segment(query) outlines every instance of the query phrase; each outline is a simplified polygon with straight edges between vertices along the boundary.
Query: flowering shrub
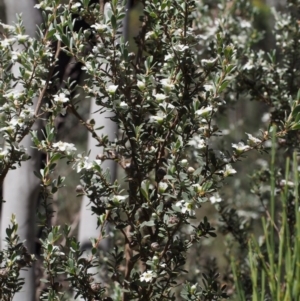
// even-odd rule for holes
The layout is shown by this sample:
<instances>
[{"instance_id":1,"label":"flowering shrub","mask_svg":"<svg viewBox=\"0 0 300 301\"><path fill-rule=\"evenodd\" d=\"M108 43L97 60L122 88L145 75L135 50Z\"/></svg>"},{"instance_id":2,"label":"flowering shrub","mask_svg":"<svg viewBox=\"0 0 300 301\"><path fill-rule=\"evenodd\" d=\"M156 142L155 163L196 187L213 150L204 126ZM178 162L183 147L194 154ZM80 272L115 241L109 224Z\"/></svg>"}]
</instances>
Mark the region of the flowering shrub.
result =
<instances>
[{"instance_id":1,"label":"flowering shrub","mask_svg":"<svg viewBox=\"0 0 300 301\"><path fill-rule=\"evenodd\" d=\"M220 1L208 4L204 1L180 0L141 0L144 7L139 34L135 37L136 52L129 52L129 43L120 37L126 6L115 0L110 1L110 8L104 15L98 5L92 5L86 0L64 4L57 0L44 0L35 6L43 12L44 22L38 29L38 39L29 38L24 31L21 20L14 26L3 25L3 38L0 43L1 65L1 133L6 145L1 152L1 182L9 171L30 158L21 144L26 135L31 135L35 148L47 155L43 169L33 171L41 183L41 196L46 222L52 213L50 207L52 196L64 186L65 179L60 176L53 178L58 165L69 164L80 177L80 184L76 189L79 195L87 195L98 218L99 236L91 238L92 252L91 257L85 257L78 242L70 233L70 226L45 225L41 240L44 275L47 288L41 294L41 300L67 300L69 289L85 300L173 300L180 298L187 300L220 300L228 297L226 286L221 285L215 267L202 274L202 285L199 277L192 277L186 269L189 249L216 235L215 228L206 217L200 221L195 218L197 210L208 201L219 210L224 224L242 246L246 246L247 234L243 233L242 221L237 218L236 212L226 208L221 196L222 183L230 176L236 176L235 164L251 151L265 152L273 132L275 138L286 139L283 146L293 148L295 144L295 131L299 129L299 99L296 62L299 47L291 48L290 37L297 44L299 22L292 16L285 22L278 12L276 29L280 32L285 27L288 32L276 37L283 43L282 54L284 58L277 64L275 52L265 53L254 48L262 35L251 25L256 13L249 1L240 0L227 4ZM246 99L263 101L272 107L270 122L259 134L245 134L245 141L236 141L227 149L215 148L216 142L224 139L217 117L240 98L241 94ZM104 110L112 113L111 118L118 125L119 133L112 141L105 136L99 136L92 120L83 120L78 111L83 99L74 93L75 85L71 79L65 79L65 87L55 92L55 68L60 51L80 62L86 74L85 82L75 87L97 103L100 115ZM15 293L21 289L24 280L19 277L20 269L29 268L35 259L18 239L17 222L12 216L12 224L7 230L7 247L1 252L0 295L3 300L11 300ZM105 151L94 158L78 151L76 145L57 139L56 118L60 115L74 115ZM102 162L112 159L125 173L125 183L111 182L109 171L103 169ZM109 239L105 229L109 223L116 238L110 253L102 261L99 255L99 245L102 240ZM94 269L104 264L108 268L109 280L95 280ZM91 26L78 32L74 31L74 17L87 20ZM46 125L42 132L31 129L33 124L42 119ZM10 70L17 65L21 74L16 78ZM22 51L13 51L12 45L23 45ZM298 6L290 1L290 6Z\"/></svg>"}]
</instances>

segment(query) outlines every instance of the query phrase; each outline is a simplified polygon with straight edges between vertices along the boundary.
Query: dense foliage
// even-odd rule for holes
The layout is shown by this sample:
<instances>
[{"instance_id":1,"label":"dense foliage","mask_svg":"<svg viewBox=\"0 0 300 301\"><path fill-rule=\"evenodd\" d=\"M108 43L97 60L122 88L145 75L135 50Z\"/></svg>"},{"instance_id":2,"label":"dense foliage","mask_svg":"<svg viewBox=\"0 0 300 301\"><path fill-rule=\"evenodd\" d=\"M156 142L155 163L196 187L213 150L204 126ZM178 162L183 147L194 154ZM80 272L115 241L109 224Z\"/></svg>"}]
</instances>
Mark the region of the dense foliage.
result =
<instances>
[{"instance_id":1,"label":"dense foliage","mask_svg":"<svg viewBox=\"0 0 300 301\"><path fill-rule=\"evenodd\" d=\"M89 5L89 0L75 1L63 4L58 0L43 0L36 7L42 11L44 22L38 29L38 38L34 39L25 34L21 18L15 26L2 24L4 36L0 42L0 69L1 133L5 145L0 153L0 178L2 182L9 170L30 159L22 145L23 137L30 135L38 151L46 155L43 169L33 171L41 182L41 201L44 210L40 213L43 232L41 237L44 284L40 300L70 300L71 291L85 300L219 300L236 297L233 282L235 278L239 298L252 301L255 289L262 291L253 273L253 261L247 261L249 246L251 255L255 249L259 254L257 261L271 277L275 272L268 269L271 264L259 259L271 254L250 243L251 224L242 219L233 205L221 195L223 183L230 177L240 177L235 168L237 162L244 159L249 152L267 153L273 144L272 169L266 164L252 176L253 191L258 197L258 206L250 209L258 215L266 212L265 231L268 224L272 229L269 247L274 247L281 241L276 235L282 226L275 221L277 210L288 210L282 223L289 223L289 235L284 238L292 246L298 237L294 231L298 200L297 185L286 176L275 164L275 144L279 154L292 154L298 147L300 122L299 63L299 18L300 1L288 1L285 13L275 12L274 49L266 51L258 48L265 34L254 26L261 11L248 1L141 0L144 8L139 34L135 37L136 51L130 52L128 42L120 35L125 14L125 4L114 0L110 1L110 8L104 13L99 5ZM48 225L52 198L64 185L65 177L55 177L57 165L68 164L80 175L80 182L76 188L78 195L86 194L93 205L93 211L98 217L99 236L91 239L93 248L89 257L83 255L79 243L70 233L70 226ZM21 290L23 279L18 278L20 269L30 268L35 259L18 239L16 220L12 216L12 224L7 231L6 248L1 251L0 288L1 300L11 300L16 291ZM219 121L240 101L259 101L265 104L266 114L262 123L257 119L258 127L230 145L226 136L228 126ZM216 225L228 235L227 248L238 259L224 278L229 286L221 284L215 263L211 262L202 269L199 252L194 250L216 236ZM58 140L56 122L60 115L74 115L105 151L94 158L79 152L75 144ZM98 114L108 110L120 129L114 140L98 135L93 119L84 120L78 110L89 97L99 105ZM87 75L81 86L66 78L63 88L57 92L55 73L58 55L62 52L79 62ZM282 281L288 281L280 273L277 284L265 285L259 300L281 300ZM218 209L222 223L213 225L206 216L200 221L195 215L206 201ZM124 172L124 180L111 183L109 171L100 166L106 160L114 160ZM110 253L101 256L99 248L100 241L115 238ZM78 32L74 30L74 13L76 18L86 20L91 26ZM291 199L289 206L277 206L275 201L278 191L284 191L284 205ZM107 270L107 279L94 274L95 268ZM36 122L44 122L44 131L37 131L32 128ZM190 254L196 254L192 264L186 265ZM11 70L18 67L21 73L17 78ZM293 297L285 300L297 300L298 287ZM106 232L108 222L111 226L111 233ZM12 46L17 44L21 46L17 52ZM195 264L201 273L194 273Z\"/></svg>"}]
</instances>

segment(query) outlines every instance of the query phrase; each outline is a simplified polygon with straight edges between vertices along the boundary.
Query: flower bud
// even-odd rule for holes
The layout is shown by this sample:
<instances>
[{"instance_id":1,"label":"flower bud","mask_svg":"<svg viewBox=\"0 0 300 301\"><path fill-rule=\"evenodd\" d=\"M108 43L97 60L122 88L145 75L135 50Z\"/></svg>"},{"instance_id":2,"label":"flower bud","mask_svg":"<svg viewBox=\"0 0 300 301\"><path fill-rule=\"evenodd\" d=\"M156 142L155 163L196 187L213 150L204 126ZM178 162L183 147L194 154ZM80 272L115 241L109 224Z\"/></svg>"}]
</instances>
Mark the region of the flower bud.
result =
<instances>
[{"instance_id":1,"label":"flower bud","mask_svg":"<svg viewBox=\"0 0 300 301\"><path fill-rule=\"evenodd\" d=\"M154 251L159 251L160 250L160 246L157 242L153 242L151 245L151 249Z\"/></svg>"},{"instance_id":2,"label":"flower bud","mask_svg":"<svg viewBox=\"0 0 300 301\"><path fill-rule=\"evenodd\" d=\"M183 159L180 161L180 165L183 167L186 167L188 163L188 160L187 159Z\"/></svg>"},{"instance_id":3,"label":"flower bud","mask_svg":"<svg viewBox=\"0 0 300 301\"><path fill-rule=\"evenodd\" d=\"M76 192L78 193L82 193L83 191L83 187L81 185L77 185L76 188Z\"/></svg>"},{"instance_id":4,"label":"flower bud","mask_svg":"<svg viewBox=\"0 0 300 301\"><path fill-rule=\"evenodd\" d=\"M194 168L190 166L189 168L188 166L187 172L190 174L194 173L195 169Z\"/></svg>"}]
</instances>

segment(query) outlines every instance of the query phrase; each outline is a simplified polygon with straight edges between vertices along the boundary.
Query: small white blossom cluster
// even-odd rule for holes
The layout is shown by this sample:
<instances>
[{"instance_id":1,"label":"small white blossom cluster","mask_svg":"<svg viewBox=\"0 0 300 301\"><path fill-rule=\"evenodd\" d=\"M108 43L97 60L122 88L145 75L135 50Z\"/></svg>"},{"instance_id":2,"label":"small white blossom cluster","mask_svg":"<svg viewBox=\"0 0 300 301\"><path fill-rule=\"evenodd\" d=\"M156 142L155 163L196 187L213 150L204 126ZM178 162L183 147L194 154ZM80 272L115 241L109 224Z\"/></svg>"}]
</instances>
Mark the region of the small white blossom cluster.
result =
<instances>
[{"instance_id":1,"label":"small white blossom cluster","mask_svg":"<svg viewBox=\"0 0 300 301\"><path fill-rule=\"evenodd\" d=\"M154 95L155 98L158 103L160 103L168 98L167 97L166 95L161 93L158 93Z\"/></svg>"},{"instance_id":2,"label":"small white blossom cluster","mask_svg":"<svg viewBox=\"0 0 300 301\"><path fill-rule=\"evenodd\" d=\"M210 68L215 66L215 65L218 60L218 56L217 58L209 59L202 59L201 61L201 65L206 68Z\"/></svg>"},{"instance_id":3,"label":"small white blossom cluster","mask_svg":"<svg viewBox=\"0 0 300 301\"><path fill-rule=\"evenodd\" d=\"M189 145L194 147L196 151L199 150L197 151L202 151L206 149L206 140L202 138L200 137L202 136L196 135L189 141L188 145L189 143ZM197 155L197 153L194 154Z\"/></svg>"},{"instance_id":4,"label":"small white blossom cluster","mask_svg":"<svg viewBox=\"0 0 300 301\"><path fill-rule=\"evenodd\" d=\"M197 116L204 118L210 118L212 113L214 110L212 106L206 106L208 107L203 107L199 110L196 110L195 113Z\"/></svg>"},{"instance_id":5,"label":"small white blossom cluster","mask_svg":"<svg viewBox=\"0 0 300 301\"><path fill-rule=\"evenodd\" d=\"M18 117L14 117L10 122L10 125L15 126L24 127L29 124L32 120L34 113L32 109L30 108L25 108L27 109L23 109Z\"/></svg>"},{"instance_id":6,"label":"small white blossom cluster","mask_svg":"<svg viewBox=\"0 0 300 301\"><path fill-rule=\"evenodd\" d=\"M106 87L106 92L107 90L108 94L113 95L115 94L117 89L118 89L118 85L114 85L112 84Z\"/></svg>"},{"instance_id":7,"label":"small white blossom cluster","mask_svg":"<svg viewBox=\"0 0 300 301\"><path fill-rule=\"evenodd\" d=\"M58 142L53 144L52 146L58 151L65 153L67 155L73 155L76 151L77 150L74 144L72 143L68 143L60 141Z\"/></svg>"},{"instance_id":8,"label":"small white blossom cluster","mask_svg":"<svg viewBox=\"0 0 300 301\"><path fill-rule=\"evenodd\" d=\"M101 160L97 159L92 162L91 162L87 156L82 156L80 153L79 155L78 153L77 158L75 158L75 164L73 165L73 169L76 169L77 173L79 173L86 170L92 170L95 166L99 167L101 164Z\"/></svg>"},{"instance_id":9,"label":"small white blossom cluster","mask_svg":"<svg viewBox=\"0 0 300 301\"><path fill-rule=\"evenodd\" d=\"M51 1L47 1L48 0L44 1L40 1L38 5L37 3L34 7L35 8L51 12L54 10L54 7L53 7L48 4L51 4ZM57 5L59 6L55 6L58 8L62 5Z\"/></svg>"},{"instance_id":10,"label":"small white blossom cluster","mask_svg":"<svg viewBox=\"0 0 300 301\"><path fill-rule=\"evenodd\" d=\"M148 270L143 273L142 274L140 277L140 281L145 282L152 282L152 281L156 276L156 275L152 270Z\"/></svg>"},{"instance_id":11,"label":"small white blossom cluster","mask_svg":"<svg viewBox=\"0 0 300 301\"><path fill-rule=\"evenodd\" d=\"M66 110L67 108L63 105L69 102L69 98L67 97L65 93L59 93L53 97L53 103L54 105L57 109L58 114L66 115Z\"/></svg>"},{"instance_id":12,"label":"small white blossom cluster","mask_svg":"<svg viewBox=\"0 0 300 301\"><path fill-rule=\"evenodd\" d=\"M13 37L4 39L0 41L0 48L10 48L15 42L22 43L29 41L31 41L28 35L27 35L18 34Z\"/></svg>"},{"instance_id":13,"label":"small white blossom cluster","mask_svg":"<svg viewBox=\"0 0 300 301\"><path fill-rule=\"evenodd\" d=\"M91 26L91 27L95 29L99 34L106 32L108 29L109 31L109 26L105 24L96 23Z\"/></svg>"},{"instance_id":14,"label":"small white blossom cluster","mask_svg":"<svg viewBox=\"0 0 300 301\"><path fill-rule=\"evenodd\" d=\"M249 150L250 148L250 146L245 144L246 143L240 142L236 144L232 144L232 148L234 148L237 154L238 155L239 155Z\"/></svg>"},{"instance_id":15,"label":"small white blossom cluster","mask_svg":"<svg viewBox=\"0 0 300 301\"><path fill-rule=\"evenodd\" d=\"M17 160L19 161L27 161L25 160L29 159L29 155L25 152L27 152L27 150L23 145L19 145L16 143L15 142L13 149L13 154L10 146L9 146L5 149L0 148L0 163L11 163L11 157L12 155L19 159Z\"/></svg>"},{"instance_id":16,"label":"small white blossom cluster","mask_svg":"<svg viewBox=\"0 0 300 301\"><path fill-rule=\"evenodd\" d=\"M223 200L222 199L219 195L220 194L216 193L214 195L209 198L210 202L213 204L219 203Z\"/></svg>"},{"instance_id":17,"label":"small white blossom cluster","mask_svg":"<svg viewBox=\"0 0 300 301\"><path fill-rule=\"evenodd\" d=\"M167 115L160 111L156 113L158 114L154 116L151 116L150 118L150 122L155 124L159 126L163 124L166 119Z\"/></svg>"},{"instance_id":18,"label":"small white blossom cluster","mask_svg":"<svg viewBox=\"0 0 300 301\"><path fill-rule=\"evenodd\" d=\"M178 207L182 210L181 211L183 214L188 213L190 217L195 215L195 210L200 207L193 201L189 201L181 200L176 203L176 207Z\"/></svg>"},{"instance_id":19,"label":"small white blossom cluster","mask_svg":"<svg viewBox=\"0 0 300 301\"><path fill-rule=\"evenodd\" d=\"M247 133L246 134L248 137L247 142L248 144L243 143L245 142L240 142L236 144L232 144L232 148L236 150L235 151L236 155L240 155L249 150L256 147L260 148L262 143L262 140L255 137L251 134Z\"/></svg>"},{"instance_id":20,"label":"small white blossom cluster","mask_svg":"<svg viewBox=\"0 0 300 301\"><path fill-rule=\"evenodd\" d=\"M169 185L165 182L159 182L158 188L158 192L161 194L165 192L167 190L168 186Z\"/></svg>"},{"instance_id":21,"label":"small white blossom cluster","mask_svg":"<svg viewBox=\"0 0 300 301\"><path fill-rule=\"evenodd\" d=\"M175 87L175 85L171 79L169 78L165 78L161 80L160 83L163 89L166 94L170 93Z\"/></svg>"},{"instance_id":22,"label":"small white blossom cluster","mask_svg":"<svg viewBox=\"0 0 300 301\"><path fill-rule=\"evenodd\" d=\"M116 205L119 205L120 204L128 198L128 195L114 195L112 198L112 202Z\"/></svg>"},{"instance_id":23,"label":"small white blossom cluster","mask_svg":"<svg viewBox=\"0 0 300 301\"><path fill-rule=\"evenodd\" d=\"M256 146L260 144L261 144L262 141L259 139L250 134L246 133L246 134L248 137L247 143L252 147Z\"/></svg>"},{"instance_id":24,"label":"small white blossom cluster","mask_svg":"<svg viewBox=\"0 0 300 301\"><path fill-rule=\"evenodd\" d=\"M15 136L19 137L19 134L23 131L28 127L31 127L34 118L34 114L33 110L29 107L27 107L23 108L17 115L15 108L8 103L6 103L0 108L0 112L4 112L6 117L8 118L5 122L5 126L1 127L0 131L5 132L4 137L7 137L6 138ZM18 103L17 99L13 102ZM9 118L10 115L11 117Z\"/></svg>"},{"instance_id":25,"label":"small white blossom cluster","mask_svg":"<svg viewBox=\"0 0 300 301\"><path fill-rule=\"evenodd\" d=\"M227 177L236 173L236 170L232 168L233 167L229 164L228 163L225 167L225 171L224 169L223 172L224 177Z\"/></svg>"},{"instance_id":26,"label":"small white blossom cluster","mask_svg":"<svg viewBox=\"0 0 300 301\"><path fill-rule=\"evenodd\" d=\"M154 31L150 31L146 33L145 38L146 41L152 41L157 39L158 37L157 33Z\"/></svg>"}]
</instances>

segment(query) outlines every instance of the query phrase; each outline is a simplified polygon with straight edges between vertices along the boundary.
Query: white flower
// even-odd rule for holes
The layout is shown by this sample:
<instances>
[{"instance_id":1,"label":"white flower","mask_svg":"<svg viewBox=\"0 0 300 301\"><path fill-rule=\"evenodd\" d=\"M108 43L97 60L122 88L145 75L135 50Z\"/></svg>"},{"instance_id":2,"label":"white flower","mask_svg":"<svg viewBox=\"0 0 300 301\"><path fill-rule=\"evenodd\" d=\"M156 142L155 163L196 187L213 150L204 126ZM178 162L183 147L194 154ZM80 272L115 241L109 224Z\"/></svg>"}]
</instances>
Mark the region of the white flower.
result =
<instances>
[{"instance_id":1,"label":"white flower","mask_svg":"<svg viewBox=\"0 0 300 301\"><path fill-rule=\"evenodd\" d=\"M14 51L11 52L12 57L12 61L16 61L21 57L21 53Z\"/></svg>"},{"instance_id":2,"label":"white flower","mask_svg":"<svg viewBox=\"0 0 300 301\"><path fill-rule=\"evenodd\" d=\"M72 154L77 150L74 144L72 143L68 143L60 141L59 142L53 143L53 147L58 149L60 151L64 152L68 155L71 155Z\"/></svg>"},{"instance_id":3,"label":"white flower","mask_svg":"<svg viewBox=\"0 0 300 301\"><path fill-rule=\"evenodd\" d=\"M252 61L248 61L243 67L243 70L250 70L254 68L254 65Z\"/></svg>"},{"instance_id":4,"label":"white flower","mask_svg":"<svg viewBox=\"0 0 300 301\"><path fill-rule=\"evenodd\" d=\"M159 262L159 257L155 255L152 257L152 260L155 265L156 264Z\"/></svg>"},{"instance_id":5,"label":"white flower","mask_svg":"<svg viewBox=\"0 0 300 301\"><path fill-rule=\"evenodd\" d=\"M156 276L154 272L150 270L147 270L147 271L143 273L140 277L140 281L147 282L151 282Z\"/></svg>"},{"instance_id":6,"label":"white flower","mask_svg":"<svg viewBox=\"0 0 300 301\"><path fill-rule=\"evenodd\" d=\"M199 110L195 111L196 116L197 115L206 118L204 117L209 117L211 114L213 110L212 106L206 106L208 107L203 107Z\"/></svg>"},{"instance_id":7,"label":"white flower","mask_svg":"<svg viewBox=\"0 0 300 301\"><path fill-rule=\"evenodd\" d=\"M122 109L127 109L128 108L128 104L124 101L121 101L119 105Z\"/></svg>"},{"instance_id":8,"label":"white flower","mask_svg":"<svg viewBox=\"0 0 300 301\"><path fill-rule=\"evenodd\" d=\"M100 166L102 162L100 159L97 159L93 161L93 166Z\"/></svg>"},{"instance_id":9,"label":"white flower","mask_svg":"<svg viewBox=\"0 0 300 301\"><path fill-rule=\"evenodd\" d=\"M24 123L23 120L17 117L14 118L13 118L9 121L9 125L13 127L16 127L17 125L21 127L25 124Z\"/></svg>"},{"instance_id":10,"label":"white flower","mask_svg":"<svg viewBox=\"0 0 300 301\"><path fill-rule=\"evenodd\" d=\"M190 293L193 294L196 292L197 287L197 283L195 284L190 287Z\"/></svg>"},{"instance_id":11,"label":"white flower","mask_svg":"<svg viewBox=\"0 0 300 301\"><path fill-rule=\"evenodd\" d=\"M232 144L232 148L234 148L236 150L237 154L240 154L250 149L250 146L246 145L242 142L237 143L239 144Z\"/></svg>"},{"instance_id":12,"label":"white flower","mask_svg":"<svg viewBox=\"0 0 300 301\"><path fill-rule=\"evenodd\" d=\"M189 46L180 44L176 45L175 44L174 49L175 51L182 52L189 48Z\"/></svg>"},{"instance_id":13,"label":"white flower","mask_svg":"<svg viewBox=\"0 0 300 301\"><path fill-rule=\"evenodd\" d=\"M209 68L214 66L218 59L218 56L217 58L211 59L203 59L201 60L201 64L203 67L207 67Z\"/></svg>"},{"instance_id":14,"label":"white flower","mask_svg":"<svg viewBox=\"0 0 300 301\"><path fill-rule=\"evenodd\" d=\"M94 28L95 28L95 29L98 33L102 33L106 31L107 31L108 27L106 24L95 23L95 24L90 27Z\"/></svg>"},{"instance_id":15,"label":"white flower","mask_svg":"<svg viewBox=\"0 0 300 301\"><path fill-rule=\"evenodd\" d=\"M170 53L165 56L165 61L168 61L174 58L174 54L172 53Z\"/></svg>"},{"instance_id":16,"label":"white flower","mask_svg":"<svg viewBox=\"0 0 300 301\"><path fill-rule=\"evenodd\" d=\"M23 120L24 118L24 121L30 121L33 116L34 116L34 112L33 109L29 108L24 108L20 114L20 116Z\"/></svg>"},{"instance_id":17,"label":"white flower","mask_svg":"<svg viewBox=\"0 0 300 301\"><path fill-rule=\"evenodd\" d=\"M223 171L224 178L225 177L227 177L228 176L236 173L236 170L232 168L233 167L229 164L228 163L225 167L225 171Z\"/></svg>"},{"instance_id":18,"label":"white flower","mask_svg":"<svg viewBox=\"0 0 300 301\"><path fill-rule=\"evenodd\" d=\"M17 38L19 42L24 42L29 39L29 36L27 35L23 35L19 34L15 37Z\"/></svg>"},{"instance_id":19,"label":"white flower","mask_svg":"<svg viewBox=\"0 0 300 301\"><path fill-rule=\"evenodd\" d=\"M180 161L180 165L183 167L186 167L188 164L188 160L187 159L183 159Z\"/></svg>"},{"instance_id":20,"label":"white flower","mask_svg":"<svg viewBox=\"0 0 300 301\"><path fill-rule=\"evenodd\" d=\"M210 202L213 204L218 203L222 201L222 198L217 194L215 195L210 197Z\"/></svg>"},{"instance_id":21,"label":"white flower","mask_svg":"<svg viewBox=\"0 0 300 301\"><path fill-rule=\"evenodd\" d=\"M158 93L154 95L154 96L158 102L162 102L163 101L168 97L164 94Z\"/></svg>"},{"instance_id":22,"label":"white flower","mask_svg":"<svg viewBox=\"0 0 300 301\"><path fill-rule=\"evenodd\" d=\"M205 91L209 92L213 90L213 85L207 84L203 85L203 86L205 90Z\"/></svg>"},{"instance_id":23,"label":"white flower","mask_svg":"<svg viewBox=\"0 0 300 301\"><path fill-rule=\"evenodd\" d=\"M158 189L159 193L164 193L168 187L168 184L164 182L159 182Z\"/></svg>"},{"instance_id":24,"label":"white flower","mask_svg":"<svg viewBox=\"0 0 300 301\"><path fill-rule=\"evenodd\" d=\"M160 106L164 112L167 111L169 112L175 109L175 106L171 104L164 101L163 102L159 104L159 108Z\"/></svg>"},{"instance_id":25,"label":"white flower","mask_svg":"<svg viewBox=\"0 0 300 301\"><path fill-rule=\"evenodd\" d=\"M115 195L112 197L112 201L117 205L121 203L123 201L128 198L128 196L116 195Z\"/></svg>"},{"instance_id":26,"label":"white flower","mask_svg":"<svg viewBox=\"0 0 300 301\"><path fill-rule=\"evenodd\" d=\"M241 21L240 19L239 26L242 28L252 28L252 26L250 22L242 19Z\"/></svg>"},{"instance_id":27,"label":"white flower","mask_svg":"<svg viewBox=\"0 0 300 301\"><path fill-rule=\"evenodd\" d=\"M15 39L13 38L9 38L11 39L5 39L0 41L0 46L4 48L8 47L14 43L15 41Z\"/></svg>"},{"instance_id":28,"label":"white flower","mask_svg":"<svg viewBox=\"0 0 300 301\"><path fill-rule=\"evenodd\" d=\"M155 123L159 125L162 125L166 117L166 115L165 114L161 114L158 116L152 116L150 117L150 121L151 123Z\"/></svg>"},{"instance_id":29,"label":"white flower","mask_svg":"<svg viewBox=\"0 0 300 301\"><path fill-rule=\"evenodd\" d=\"M138 80L137 83L138 88L142 91L144 91L145 87L145 82Z\"/></svg>"},{"instance_id":30,"label":"white flower","mask_svg":"<svg viewBox=\"0 0 300 301\"><path fill-rule=\"evenodd\" d=\"M173 88L174 90L175 85L171 82L171 80L167 78L168 79L163 79L160 81L163 88L165 92L170 92Z\"/></svg>"},{"instance_id":31,"label":"white flower","mask_svg":"<svg viewBox=\"0 0 300 301\"><path fill-rule=\"evenodd\" d=\"M246 134L248 137L247 143L248 142L250 146L256 146L256 145L261 143L262 141L259 139L255 137L250 134L246 133Z\"/></svg>"},{"instance_id":32,"label":"white flower","mask_svg":"<svg viewBox=\"0 0 300 301\"><path fill-rule=\"evenodd\" d=\"M280 186L283 187L287 186L288 187L292 188L296 185L291 181L287 181L284 179L283 178L280 182Z\"/></svg>"},{"instance_id":33,"label":"white flower","mask_svg":"<svg viewBox=\"0 0 300 301\"><path fill-rule=\"evenodd\" d=\"M190 166L187 168L187 172L190 174L194 173L195 169L191 166Z\"/></svg>"},{"instance_id":34,"label":"white flower","mask_svg":"<svg viewBox=\"0 0 300 301\"><path fill-rule=\"evenodd\" d=\"M92 168L93 166L93 165L90 161L89 163L88 157L82 157L82 155L80 154L78 154L78 159L75 161L78 161L74 164L73 169L76 165L76 169L77 173L79 173L83 170L85 169L88 170Z\"/></svg>"},{"instance_id":35,"label":"white flower","mask_svg":"<svg viewBox=\"0 0 300 301\"><path fill-rule=\"evenodd\" d=\"M9 92L4 94L3 96L11 100L18 100L23 94L23 93L12 91Z\"/></svg>"},{"instance_id":36,"label":"white flower","mask_svg":"<svg viewBox=\"0 0 300 301\"><path fill-rule=\"evenodd\" d=\"M0 25L4 28L3 29L10 31L15 31L15 27L11 25L5 24L1 22L0 21Z\"/></svg>"},{"instance_id":37,"label":"white flower","mask_svg":"<svg viewBox=\"0 0 300 301\"><path fill-rule=\"evenodd\" d=\"M195 209L199 208L198 207L196 203L188 201L182 200L176 203L176 207L178 207L180 208L182 213L187 213L191 216L194 216L195 214Z\"/></svg>"},{"instance_id":38,"label":"white flower","mask_svg":"<svg viewBox=\"0 0 300 301\"><path fill-rule=\"evenodd\" d=\"M151 39L149 40L153 39L156 39L157 37L156 33L154 31L151 31L147 32L145 36L145 40Z\"/></svg>"},{"instance_id":39,"label":"white flower","mask_svg":"<svg viewBox=\"0 0 300 301\"><path fill-rule=\"evenodd\" d=\"M46 6L46 5L43 1L39 4L34 5L34 8L41 9L43 9L47 11L53 11L53 8L49 6ZM59 4L58 8L60 6Z\"/></svg>"},{"instance_id":40,"label":"white flower","mask_svg":"<svg viewBox=\"0 0 300 301\"><path fill-rule=\"evenodd\" d=\"M58 103L59 104L65 103L69 101L69 98L64 94L66 93L59 93L59 94L54 96L54 101Z\"/></svg>"},{"instance_id":41,"label":"white flower","mask_svg":"<svg viewBox=\"0 0 300 301\"><path fill-rule=\"evenodd\" d=\"M34 114L32 109L28 108L22 110L19 116L16 116L9 121L9 125L13 127L16 127L17 125L21 127L25 125L26 124L31 121Z\"/></svg>"},{"instance_id":42,"label":"white flower","mask_svg":"<svg viewBox=\"0 0 300 301\"><path fill-rule=\"evenodd\" d=\"M201 138L199 137L201 136L194 136L189 142L188 144L194 147L199 150L204 150L206 147L206 140Z\"/></svg>"},{"instance_id":43,"label":"white flower","mask_svg":"<svg viewBox=\"0 0 300 301\"><path fill-rule=\"evenodd\" d=\"M81 3L76 3L71 6L71 10L76 10L81 7ZM90 26L93 27L93 26L94 25Z\"/></svg>"},{"instance_id":44,"label":"white flower","mask_svg":"<svg viewBox=\"0 0 300 301\"><path fill-rule=\"evenodd\" d=\"M118 85L108 85L110 86L106 87L106 90L109 94L114 95L118 87Z\"/></svg>"}]
</instances>

